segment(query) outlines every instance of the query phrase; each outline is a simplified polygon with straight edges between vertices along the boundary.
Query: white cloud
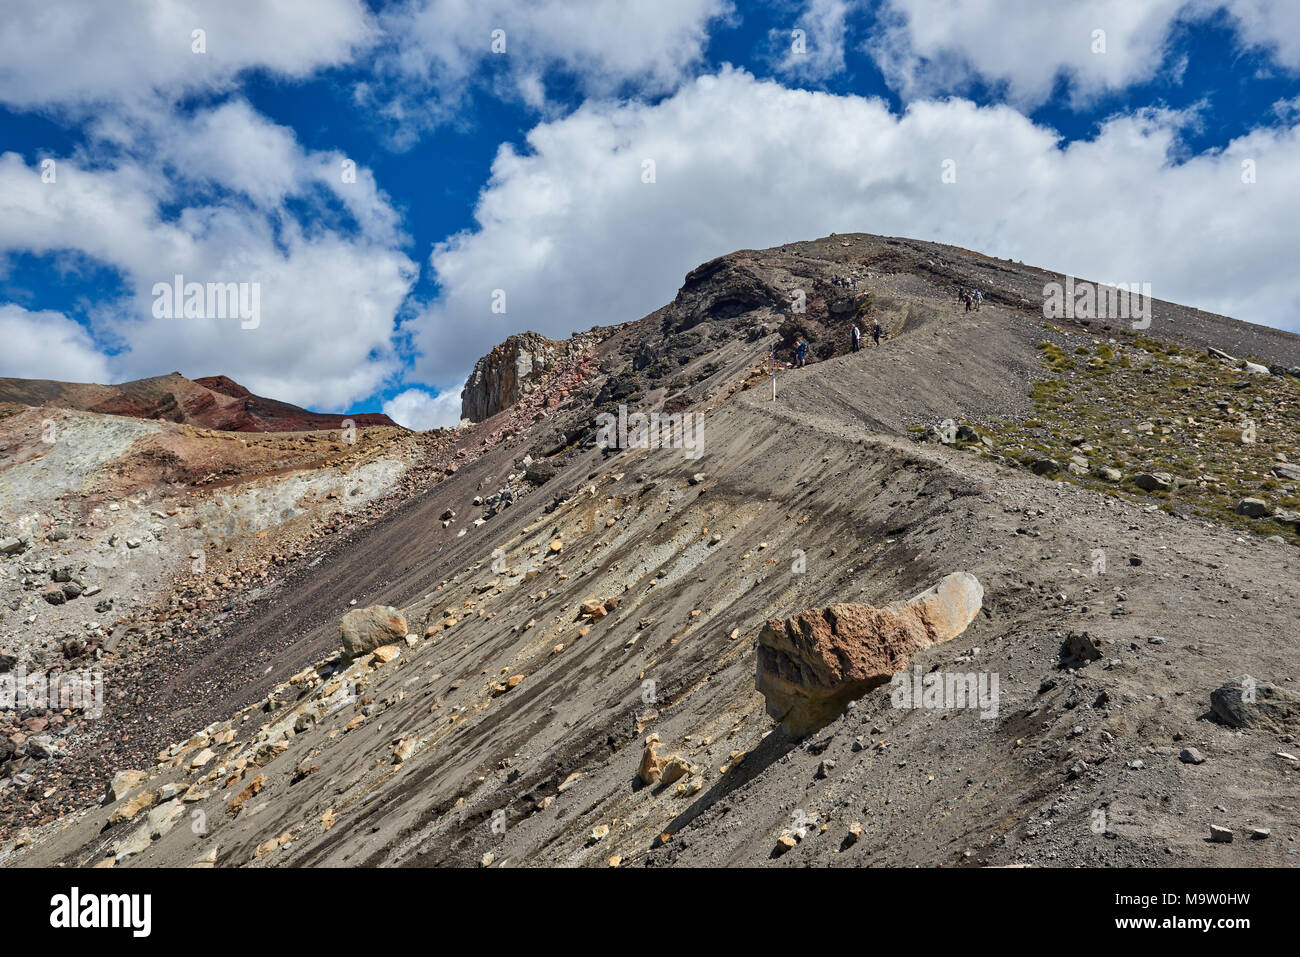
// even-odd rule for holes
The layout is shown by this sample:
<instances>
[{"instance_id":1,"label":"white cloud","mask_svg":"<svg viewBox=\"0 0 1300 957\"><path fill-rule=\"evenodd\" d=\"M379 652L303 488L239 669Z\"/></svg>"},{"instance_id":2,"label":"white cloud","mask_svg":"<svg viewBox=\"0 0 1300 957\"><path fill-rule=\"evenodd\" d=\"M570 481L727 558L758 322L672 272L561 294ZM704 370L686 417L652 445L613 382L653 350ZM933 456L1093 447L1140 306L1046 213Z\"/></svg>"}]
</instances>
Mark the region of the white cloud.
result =
<instances>
[{"instance_id":1,"label":"white cloud","mask_svg":"<svg viewBox=\"0 0 1300 957\"><path fill-rule=\"evenodd\" d=\"M1222 7L1226 8L1237 29L1240 40L1245 44L1268 51L1280 65L1292 71L1300 69L1300 6L1292 0L1194 0L1193 9L1197 15L1205 16Z\"/></svg>"},{"instance_id":2,"label":"white cloud","mask_svg":"<svg viewBox=\"0 0 1300 957\"><path fill-rule=\"evenodd\" d=\"M538 0L523 5L515 0L411 0L379 16L388 40L377 64L386 81L357 86L359 101L377 107L396 128L397 141L408 145L423 129L460 120L465 98L476 84L488 85L497 94L542 110L547 100L543 76L555 70L573 78L584 95L611 95L634 83L639 95L669 92L679 84L702 59L710 22L731 12L731 0L657 0L653 3L629 3L624 0ZM494 30L498 43L504 41L504 51L493 51Z\"/></svg>"},{"instance_id":3,"label":"white cloud","mask_svg":"<svg viewBox=\"0 0 1300 957\"><path fill-rule=\"evenodd\" d=\"M17 304L0 304L0 340L5 346L0 352L0 377L50 379L64 381L105 383L110 381L107 362L84 327L60 313L52 311L30 312Z\"/></svg>"},{"instance_id":4,"label":"white cloud","mask_svg":"<svg viewBox=\"0 0 1300 957\"><path fill-rule=\"evenodd\" d=\"M425 430L442 427L453 427L459 425L461 408L460 389L448 389L435 395L419 388L410 388L396 395L383 404L383 412L399 424L415 430Z\"/></svg>"},{"instance_id":5,"label":"white cloud","mask_svg":"<svg viewBox=\"0 0 1300 957\"><path fill-rule=\"evenodd\" d=\"M1033 0L886 0L879 15L879 27L866 45L891 87L909 100L949 93L964 93L976 79L1004 88L1009 102L1027 109L1048 101L1059 78L1068 80L1068 97L1081 107L1097 96L1162 77L1180 83L1186 60L1166 64L1167 45L1178 22L1200 22L1224 12L1236 29L1238 46L1263 50L1287 70L1300 69L1300 6L1290 0L1096 0L1085 3L1051 4ZM1103 32L1104 52L1096 52L1097 31Z\"/></svg>"},{"instance_id":6,"label":"white cloud","mask_svg":"<svg viewBox=\"0 0 1300 957\"><path fill-rule=\"evenodd\" d=\"M1178 83L1187 65L1186 56L1170 65L1166 63L1167 44L1178 22L1200 22L1224 13L1236 30L1239 47L1260 49L1288 70L1300 69L1300 5L1288 0L1089 0L1085 3L1045 4L1037 0L971 0L956 5L950 0L885 0L876 32L865 45L891 87L907 101L967 90L976 80L1004 87L1010 103L1029 109L1047 102L1059 78L1067 79L1070 100L1079 108L1104 93L1151 81L1159 75ZM1100 30L1105 52L1096 52ZM810 0L811 5L833 0Z\"/></svg>"},{"instance_id":7,"label":"white cloud","mask_svg":"<svg viewBox=\"0 0 1300 957\"><path fill-rule=\"evenodd\" d=\"M845 69L846 18L855 0L808 0L801 12L791 23L789 27L772 31L769 38L781 54L776 65L777 71L796 79L815 81L827 79ZM799 37L794 35L795 30L803 31Z\"/></svg>"},{"instance_id":8,"label":"white cloud","mask_svg":"<svg viewBox=\"0 0 1300 957\"><path fill-rule=\"evenodd\" d=\"M403 365L394 347L396 317L416 279L417 267L402 251L397 214L368 171L358 168L356 183L342 183L339 154L303 151L288 129L274 125L240 101L170 121L148 110L113 132L121 149L112 165L93 165L83 157L57 160L55 182L42 182L39 166L28 167L17 153L0 154L0 254L17 251L56 256L73 249L120 272L130 292L125 302L98 305L92 320L101 338L126 347L108 363L113 373L126 379L176 369L188 375L227 374L254 391L311 407L340 407L379 390ZM169 282L176 273L194 282L257 282L260 293L260 325L243 330L237 320L155 318L152 313L154 283ZM330 228L343 209L355 223ZM165 205L188 201L177 213L164 216Z\"/></svg>"},{"instance_id":9,"label":"white cloud","mask_svg":"<svg viewBox=\"0 0 1300 957\"><path fill-rule=\"evenodd\" d=\"M0 100L20 108L106 103L115 105L198 92L227 90L239 72L260 67L276 74L300 79L325 66L345 62L375 37L375 29L361 0L223 0L219 4L197 0L115 0L109 4L98 0L8 0L0 17ZM206 53L193 52L192 32L197 29L206 30Z\"/></svg>"},{"instance_id":10,"label":"white cloud","mask_svg":"<svg viewBox=\"0 0 1300 957\"><path fill-rule=\"evenodd\" d=\"M1186 113L1147 112L1106 122L1094 139L1062 147L1056 134L1007 107L982 107L961 100L916 103L899 117L878 100L785 89L737 70L699 79L660 104L589 103L573 114L530 131L527 155L503 147L476 210L477 227L436 246L430 259L442 292L416 325L422 381L448 382L510 333L531 329L557 338L577 329L640 318L671 299L688 269L722 253L855 230L932 239L1104 281L1151 281L1156 296L1292 329L1300 312L1300 278L1294 268L1294 223L1300 212L1300 155L1295 128L1257 130L1219 150L1172 164L1180 128L1193 119ZM1241 161L1255 160L1259 182L1241 182ZM943 160L956 160L957 183L941 182ZM506 291L506 314L491 312L494 289ZM656 182L641 182L644 159L656 161Z\"/></svg>"},{"instance_id":11,"label":"white cloud","mask_svg":"<svg viewBox=\"0 0 1300 957\"><path fill-rule=\"evenodd\" d=\"M1048 4L1033 0L974 0L955 4L948 0L888 0L878 17L882 26L866 45L892 87L908 100L950 92L964 92L976 78L1005 85L1009 102L1031 108L1047 100L1059 75L1070 78L1070 94L1078 101L1153 78L1161 67L1170 25L1188 0L1095 0L1089 3ZM1104 31L1104 52L1094 52L1097 31Z\"/></svg>"}]
</instances>

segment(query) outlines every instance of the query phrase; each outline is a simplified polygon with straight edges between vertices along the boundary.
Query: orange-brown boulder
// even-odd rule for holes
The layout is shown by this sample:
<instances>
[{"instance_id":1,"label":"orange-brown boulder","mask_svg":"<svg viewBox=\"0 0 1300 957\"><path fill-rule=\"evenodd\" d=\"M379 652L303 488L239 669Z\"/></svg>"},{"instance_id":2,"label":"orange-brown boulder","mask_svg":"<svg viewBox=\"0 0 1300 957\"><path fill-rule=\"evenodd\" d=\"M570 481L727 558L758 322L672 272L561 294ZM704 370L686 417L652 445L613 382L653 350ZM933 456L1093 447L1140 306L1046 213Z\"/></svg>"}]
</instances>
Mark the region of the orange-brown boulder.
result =
<instances>
[{"instance_id":1,"label":"orange-brown boulder","mask_svg":"<svg viewBox=\"0 0 1300 957\"><path fill-rule=\"evenodd\" d=\"M835 604L820 610L808 610L786 619L769 619L758 637L756 685L766 699L766 711L794 737L802 737L819 729L841 715L846 705L905 669L912 654L921 649L957 637L972 622L982 606L983 588L975 577L967 573L954 573L909 601L892 603L882 608L859 604Z\"/></svg>"}]
</instances>

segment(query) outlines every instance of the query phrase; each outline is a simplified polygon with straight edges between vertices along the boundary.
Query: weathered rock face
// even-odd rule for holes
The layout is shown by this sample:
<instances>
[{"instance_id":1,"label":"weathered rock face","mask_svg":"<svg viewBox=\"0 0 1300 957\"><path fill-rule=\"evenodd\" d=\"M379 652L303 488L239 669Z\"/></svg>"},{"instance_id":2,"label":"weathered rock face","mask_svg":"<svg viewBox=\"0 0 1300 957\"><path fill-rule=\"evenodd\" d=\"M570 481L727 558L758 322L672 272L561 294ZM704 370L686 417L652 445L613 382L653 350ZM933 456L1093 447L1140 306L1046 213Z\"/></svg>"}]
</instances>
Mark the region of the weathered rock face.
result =
<instances>
[{"instance_id":1,"label":"weathered rock face","mask_svg":"<svg viewBox=\"0 0 1300 957\"><path fill-rule=\"evenodd\" d=\"M481 421L512 405L555 372L560 361L566 353L566 344L554 341L533 332L525 332L508 338L477 362L462 392L462 418L475 422Z\"/></svg>"},{"instance_id":2,"label":"weathered rock face","mask_svg":"<svg viewBox=\"0 0 1300 957\"><path fill-rule=\"evenodd\" d=\"M370 652L379 647L404 640L408 632L406 619L398 610L390 606L376 606L351 610L343 616L339 625L345 659L351 659Z\"/></svg>"},{"instance_id":3,"label":"weathered rock face","mask_svg":"<svg viewBox=\"0 0 1300 957\"><path fill-rule=\"evenodd\" d=\"M956 572L909 601L892 603L879 609L869 605L835 604L821 610L808 610L790 618L769 620L758 637L756 687L766 697L768 714L781 723L792 737L803 737L840 716L848 702L885 683L908 664L911 655L918 650L960 636L982 607L983 588L973 575Z\"/></svg>"}]
</instances>

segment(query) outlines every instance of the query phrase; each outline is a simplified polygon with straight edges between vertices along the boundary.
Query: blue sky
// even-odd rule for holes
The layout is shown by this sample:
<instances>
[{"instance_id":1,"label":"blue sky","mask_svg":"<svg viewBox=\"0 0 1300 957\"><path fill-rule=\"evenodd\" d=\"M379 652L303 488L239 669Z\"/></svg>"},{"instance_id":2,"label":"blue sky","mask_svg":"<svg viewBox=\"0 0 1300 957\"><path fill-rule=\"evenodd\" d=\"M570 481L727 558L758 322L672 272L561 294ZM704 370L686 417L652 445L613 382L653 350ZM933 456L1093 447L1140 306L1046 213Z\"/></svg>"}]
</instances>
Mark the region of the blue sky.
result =
<instances>
[{"instance_id":1,"label":"blue sky","mask_svg":"<svg viewBox=\"0 0 1300 957\"><path fill-rule=\"evenodd\" d=\"M476 358L510 333L532 328L551 336L640 317L670 299L690 267L728 251L857 230L945 241L1104 281L1151 281L1154 295L1285 328L1300 329L1295 223L1300 210L1300 6L1276 0L1164 0L1055 4L1015 0L774 0L770 3L456 0L174 3L16 0L0 33L0 337L0 375L108 382L170 372L229 375L257 392L323 410L384 410L414 428L456 422L460 386ZM258 320L158 314L157 284L185 281L257 284ZM941 164L952 162L957 182L940 181Z\"/></svg>"}]
</instances>

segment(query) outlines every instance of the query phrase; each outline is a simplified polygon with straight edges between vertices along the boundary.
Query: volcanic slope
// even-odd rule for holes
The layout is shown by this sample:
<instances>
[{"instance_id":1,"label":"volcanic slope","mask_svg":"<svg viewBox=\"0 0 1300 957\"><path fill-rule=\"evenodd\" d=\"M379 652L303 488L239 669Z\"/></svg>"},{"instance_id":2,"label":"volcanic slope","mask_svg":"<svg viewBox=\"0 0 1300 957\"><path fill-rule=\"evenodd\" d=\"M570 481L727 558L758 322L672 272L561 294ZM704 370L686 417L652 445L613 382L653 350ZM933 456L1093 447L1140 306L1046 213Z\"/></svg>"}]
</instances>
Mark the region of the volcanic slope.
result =
<instances>
[{"instance_id":1,"label":"volcanic slope","mask_svg":"<svg viewBox=\"0 0 1300 957\"><path fill-rule=\"evenodd\" d=\"M693 271L673 303L637 322L598 331L588 368L548 404L545 384L517 406L457 433L462 463L307 568L291 570L274 603L239 623L231 647L268 665L265 676L214 708L214 724L183 729L131 795L27 831L0 850L3 864L240 865L971 865L1288 865L1295 864L1298 766L1286 731L1230 728L1211 717L1210 692L1245 675L1295 694L1300 554L1272 522L1257 532L1175 514L1162 495L1096 487L1066 471L1036 476L991 437L1034 412L1033 383L1074 374L1051 366L1040 346L1110 348L1139 363L1152 352L1120 326L1043 323L1042 286L1053 274L935 244L853 235L729 255ZM835 603L906 600L955 570L973 573L984 587L984 609L961 637L916 654L915 667L999 677L997 711L896 708L882 686L811 737L792 741L766 714L755 684L755 639L765 620ZM1285 369L1300 364L1299 338L1156 301L1150 340L1185 349L1217 348ZM595 447L595 413L629 409L701 412L703 456L672 448L605 450ZM376 602L403 608L412 637L379 655L338 661L338 616ZM846 355L846 311L834 275L856 276L888 334L883 347ZM675 783L642 785L637 771L650 736L690 767ZM775 336L780 357L803 334L823 361L780 371L774 402L764 361ZM991 438L952 446L918 441L911 431L952 418ZM958 310L954 289L989 280L992 302L974 314ZM1087 632L1101 652L1088 664L1062 659L1063 641ZM1284 412L1296 403L1294 378L1275 380ZM1239 841L1210 843L1209 825L1232 828ZM806 290L807 313L790 312L791 291ZM602 603L608 614L583 617L586 600ZM192 668L220 667L219 651ZM135 817L111 817L134 801Z\"/></svg>"},{"instance_id":2,"label":"volcanic slope","mask_svg":"<svg viewBox=\"0 0 1300 957\"><path fill-rule=\"evenodd\" d=\"M192 381L176 373L111 385L26 379L0 378L0 403L13 403L36 407L59 408L188 424L213 430L243 432L287 432L338 429L350 421L354 427L377 426L397 427L395 423L383 413L361 413L349 416L311 412L288 403L257 396L226 376L203 377Z\"/></svg>"}]
</instances>

